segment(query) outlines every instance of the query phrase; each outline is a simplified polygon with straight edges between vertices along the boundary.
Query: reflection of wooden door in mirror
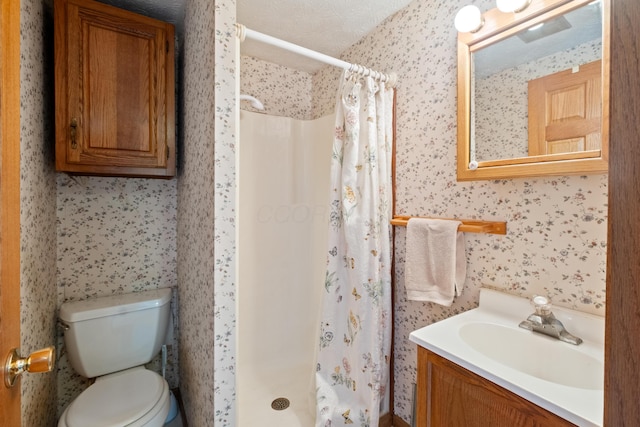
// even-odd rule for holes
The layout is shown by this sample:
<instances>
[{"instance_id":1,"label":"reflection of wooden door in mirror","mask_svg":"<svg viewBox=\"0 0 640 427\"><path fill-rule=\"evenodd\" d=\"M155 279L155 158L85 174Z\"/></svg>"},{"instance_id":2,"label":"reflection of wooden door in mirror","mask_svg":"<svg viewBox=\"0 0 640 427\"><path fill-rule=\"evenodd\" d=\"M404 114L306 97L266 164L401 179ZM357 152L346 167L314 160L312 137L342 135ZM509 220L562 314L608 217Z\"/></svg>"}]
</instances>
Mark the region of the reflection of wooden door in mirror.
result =
<instances>
[{"instance_id":1,"label":"reflection of wooden door in mirror","mask_svg":"<svg viewBox=\"0 0 640 427\"><path fill-rule=\"evenodd\" d=\"M601 147L601 61L595 61L581 66L577 69L571 69L529 81L528 87L529 111L529 156L539 155L578 152L579 151L599 151Z\"/></svg>"}]
</instances>

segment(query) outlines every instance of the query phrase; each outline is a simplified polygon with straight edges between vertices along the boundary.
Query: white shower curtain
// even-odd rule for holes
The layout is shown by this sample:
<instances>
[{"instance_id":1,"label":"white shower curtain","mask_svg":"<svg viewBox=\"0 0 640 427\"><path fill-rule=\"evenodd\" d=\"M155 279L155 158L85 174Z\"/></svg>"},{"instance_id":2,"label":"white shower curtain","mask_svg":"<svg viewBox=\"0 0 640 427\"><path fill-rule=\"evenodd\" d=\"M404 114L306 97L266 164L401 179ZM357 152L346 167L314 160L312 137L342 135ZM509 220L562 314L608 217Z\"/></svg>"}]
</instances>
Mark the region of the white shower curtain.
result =
<instances>
[{"instance_id":1,"label":"white shower curtain","mask_svg":"<svg viewBox=\"0 0 640 427\"><path fill-rule=\"evenodd\" d=\"M391 329L391 240L390 224L392 201L391 164L393 90L371 78L345 71L341 79L336 108L336 121L332 162L329 237L326 278L321 320L316 378L316 427L352 425L378 427L380 403L384 396L389 372Z\"/></svg>"}]
</instances>

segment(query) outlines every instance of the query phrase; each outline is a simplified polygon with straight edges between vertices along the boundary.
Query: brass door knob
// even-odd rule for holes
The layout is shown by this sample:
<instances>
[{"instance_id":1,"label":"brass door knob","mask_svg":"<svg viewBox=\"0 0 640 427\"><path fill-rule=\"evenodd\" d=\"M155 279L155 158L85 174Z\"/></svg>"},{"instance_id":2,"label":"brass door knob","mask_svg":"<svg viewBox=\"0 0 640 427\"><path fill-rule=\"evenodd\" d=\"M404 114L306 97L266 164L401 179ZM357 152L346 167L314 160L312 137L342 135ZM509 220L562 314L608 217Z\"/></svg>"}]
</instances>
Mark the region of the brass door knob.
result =
<instances>
[{"instance_id":1,"label":"brass door knob","mask_svg":"<svg viewBox=\"0 0 640 427\"><path fill-rule=\"evenodd\" d=\"M4 379L5 385L8 389L13 386L18 378L23 372L38 373L52 371L54 365L55 355L55 349L53 346L35 351L25 358L19 356L18 349L11 350L7 356L4 371Z\"/></svg>"}]
</instances>

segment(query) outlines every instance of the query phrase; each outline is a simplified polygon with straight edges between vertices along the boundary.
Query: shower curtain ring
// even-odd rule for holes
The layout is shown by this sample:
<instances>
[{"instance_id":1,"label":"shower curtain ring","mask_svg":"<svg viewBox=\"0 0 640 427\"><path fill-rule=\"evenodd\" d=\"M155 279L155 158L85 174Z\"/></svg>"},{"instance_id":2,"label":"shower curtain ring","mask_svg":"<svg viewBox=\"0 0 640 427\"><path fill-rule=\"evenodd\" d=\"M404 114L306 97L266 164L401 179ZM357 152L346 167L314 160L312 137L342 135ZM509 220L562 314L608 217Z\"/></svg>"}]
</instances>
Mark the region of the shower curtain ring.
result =
<instances>
[{"instance_id":1,"label":"shower curtain ring","mask_svg":"<svg viewBox=\"0 0 640 427\"><path fill-rule=\"evenodd\" d=\"M398 77L396 73L394 72L391 73L386 75L386 79L389 87L394 88L395 88L398 80Z\"/></svg>"}]
</instances>

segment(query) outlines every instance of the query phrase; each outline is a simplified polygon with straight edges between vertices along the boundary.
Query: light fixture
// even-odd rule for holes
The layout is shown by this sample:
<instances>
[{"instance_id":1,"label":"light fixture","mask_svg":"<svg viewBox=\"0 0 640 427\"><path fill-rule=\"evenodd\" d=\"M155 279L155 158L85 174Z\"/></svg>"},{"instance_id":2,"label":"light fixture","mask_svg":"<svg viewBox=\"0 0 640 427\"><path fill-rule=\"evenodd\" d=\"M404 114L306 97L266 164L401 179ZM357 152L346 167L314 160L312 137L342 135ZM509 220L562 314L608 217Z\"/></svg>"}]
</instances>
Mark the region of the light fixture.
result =
<instances>
[{"instance_id":1,"label":"light fixture","mask_svg":"<svg viewBox=\"0 0 640 427\"><path fill-rule=\"evenodd\" d=\"M546 24L543 22L528 28L528 31L535 31L543 27Z\"/></svg>"},{"instance_id":2,"label":"light fixture","mask_svg":"<svg viewBox=\"0 0 640 427\"><path fill-rule=\"evenodd\" d=\"M480 9L474 5L468 5L461 8L458 12L455 17L454 23L456 30L462 33L471 32L473 33L477 31L482 27L484 23Z\"/></svg>"},{"instance_id":3,"label":"light fixture","mask_svg":"<svg viewBox=\"0 0 640 427\"><path fill-rule=\"evenodd\" d=\"M563 15L550 20L533 26L528 29L528 31L519 32L516 36L526 43L530 43L551 35L571 28L572 27L568 20Z\"/></svg>"},{"instance_id":4,"label":"light fixture","mask_svg":"<svg viewBox=\"0 0 640 427\"><path fill-rule=\"evenodd\" d=\"M500 11L505 13L520 12L524 10L528 7L532 0L496 0L497 7Z\"/></svg>"}]
</instances>

